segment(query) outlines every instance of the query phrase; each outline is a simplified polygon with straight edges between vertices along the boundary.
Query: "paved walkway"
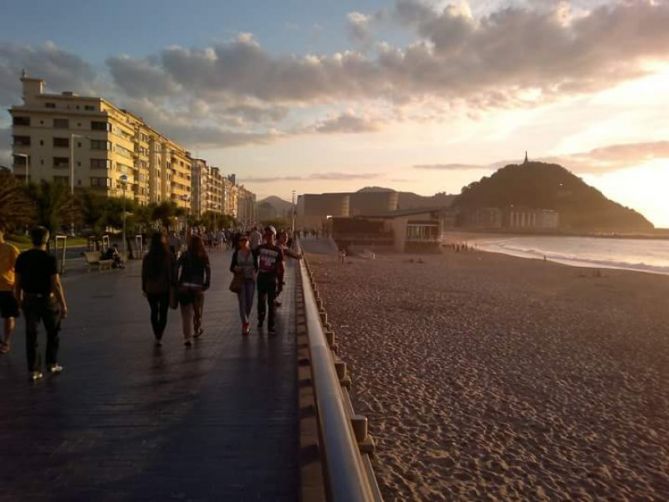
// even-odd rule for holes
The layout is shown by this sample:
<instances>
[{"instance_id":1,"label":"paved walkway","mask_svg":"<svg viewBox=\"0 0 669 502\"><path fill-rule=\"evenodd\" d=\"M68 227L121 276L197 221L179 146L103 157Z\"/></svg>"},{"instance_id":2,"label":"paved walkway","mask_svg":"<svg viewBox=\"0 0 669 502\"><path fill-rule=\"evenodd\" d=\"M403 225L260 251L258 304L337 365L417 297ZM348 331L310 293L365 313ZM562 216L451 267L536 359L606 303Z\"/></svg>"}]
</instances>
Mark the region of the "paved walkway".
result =
<instances>
[{"instance_id":1,"label":"paved walkway","mask_svg":"<svg viewBox=\"0 0 669 502\"><path fill-rule=\"evenodd\" d=\"M60 362L66 368L62 375L34 384L27 382L23 322L19 322L12 353L0 359L0 500L162 500L295 500L298 492L296 374L292 269L286 273L288 284L282 296L277 337L258 336L256 329L249 338L241 337L235 296L228 291L230 252L212 252L213 284L206 296L203 337L190 349L183 348L178 311L171 311L162 349L153 348L148 306L140 291L139 264L135 263L126 271L96 272L64 279L71 312L62 329Z\"/></svg>"}]
</instances>

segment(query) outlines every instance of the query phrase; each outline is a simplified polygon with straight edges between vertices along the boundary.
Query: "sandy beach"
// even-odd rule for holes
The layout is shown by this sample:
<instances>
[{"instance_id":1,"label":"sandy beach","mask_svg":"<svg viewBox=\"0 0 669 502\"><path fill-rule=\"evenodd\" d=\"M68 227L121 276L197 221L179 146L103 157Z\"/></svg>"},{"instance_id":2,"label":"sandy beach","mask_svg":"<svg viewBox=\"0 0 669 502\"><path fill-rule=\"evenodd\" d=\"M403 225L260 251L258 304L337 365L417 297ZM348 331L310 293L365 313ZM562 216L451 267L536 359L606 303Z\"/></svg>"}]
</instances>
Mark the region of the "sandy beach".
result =
<instances>
[{"instance_id":1,"label":"sandy beach","mask_svg":"<svg viewBox=\"0 0 669 502\"><path fill-rule=\"evenodd\" d=\"M340 353L352 369L355 410L370 417L370 430L378 443L374 466L386 500L454 500L643 499L666 500L669 496L669 277L616 270L592 270L480 252L457 253L449 251L437 256L379 255L376 260L348 259L344 266L331 256L309 255L329 317L337 333Z\"/></svg>"}]
</instances>

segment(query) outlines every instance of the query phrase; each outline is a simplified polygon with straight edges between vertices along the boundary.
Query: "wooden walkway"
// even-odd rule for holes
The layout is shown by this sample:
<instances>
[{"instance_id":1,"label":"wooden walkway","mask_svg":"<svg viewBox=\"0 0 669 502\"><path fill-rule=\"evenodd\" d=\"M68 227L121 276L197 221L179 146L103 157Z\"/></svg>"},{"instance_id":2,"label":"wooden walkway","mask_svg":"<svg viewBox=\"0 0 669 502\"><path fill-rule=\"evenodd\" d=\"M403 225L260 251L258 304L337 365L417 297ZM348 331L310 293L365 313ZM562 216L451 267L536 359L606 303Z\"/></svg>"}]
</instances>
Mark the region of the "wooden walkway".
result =
<instances>
[{"instance_id":1,"label":"wooden walkway","mask_svg":"<svg viewBox=\"0 0 669 502\"><path fill-rule=\"evenodd\" d=\"M74 275L64 279L71 315L62 325L60 362L65 368L64 374L33 384L27 381L23 324L20 319L11 353L0 358L0 500L96 500L177 500L181 501L234 500L296 500L298 492L296 353L295 349L293 269L289 269L278 322L278 337L259 336L254 323L251 337L241 337L236 297L228 291L230 252L212 251L213 287L207 292L204 319L205 334L188 350L182 345L179 311L171 311L162 349L154 348L147 302L140 293L139 263L132 263L128 270ZM40 343L46 342L41 331Z\"/></svg>"}]
</instances>

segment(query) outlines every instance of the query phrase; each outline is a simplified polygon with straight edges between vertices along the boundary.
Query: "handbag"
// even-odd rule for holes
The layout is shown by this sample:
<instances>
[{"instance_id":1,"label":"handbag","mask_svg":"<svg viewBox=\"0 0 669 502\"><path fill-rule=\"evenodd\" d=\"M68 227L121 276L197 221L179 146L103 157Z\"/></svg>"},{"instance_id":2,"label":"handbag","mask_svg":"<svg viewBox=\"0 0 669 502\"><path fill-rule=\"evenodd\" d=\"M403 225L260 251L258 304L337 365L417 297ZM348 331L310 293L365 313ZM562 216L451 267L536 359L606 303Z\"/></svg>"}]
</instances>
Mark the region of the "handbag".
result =
<instances>
[{"instance_id":1,"label":"handbag","mask_svg":"<svg viewBox=\"0 0 669 502\"><path fill-rule=\"evenodd\" d=\"M244 278L244 277L243 273L235 273L233 276L232 280L229 287L230 291L237 294L241 292L243 284Z\"/></svg>"}]
</instances>

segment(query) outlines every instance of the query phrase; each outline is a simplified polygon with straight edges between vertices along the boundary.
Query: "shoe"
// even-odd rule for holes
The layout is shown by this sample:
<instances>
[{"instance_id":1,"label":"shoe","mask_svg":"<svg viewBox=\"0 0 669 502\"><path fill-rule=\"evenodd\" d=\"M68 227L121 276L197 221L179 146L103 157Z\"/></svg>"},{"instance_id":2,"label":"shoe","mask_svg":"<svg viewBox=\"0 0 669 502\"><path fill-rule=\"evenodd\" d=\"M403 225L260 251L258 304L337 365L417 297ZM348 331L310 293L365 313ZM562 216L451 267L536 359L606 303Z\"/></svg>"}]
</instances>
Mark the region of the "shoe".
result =
<instances>
[{"instance_id":1,"label":"shoe","mask_svg":"<svg viewBox=\"0 0 669 502\"><path fill-rule=\"evenodd\" d=\"M35 371L31 372L29 377L30 381L35 382L43 378L43 373L40 371Z\"/></svg>"},{"instance_id":2,"label":"shoe","mask_svg":"<svg viewBox=\"0 0 669 502\"><path fill-rule=\"evenodd\" d=\"M2 341L4 342L0 342L0 354L6 354L10 352L11 347L9 343Z\"/></svg>"},{"instance_id":3,"label":"shoe","mask_svg":"<svg viewBox=\"0 0 669 502\"><path fill-rule=\"evenodd\" d=\"M184 341L184 345L187 347L191 347L192 346L192 342L190 338L189 338Z\"/></svg>"},{"instance_id":4,"label":"shoe","mask_svg":"<svg viewBox=\"0 0 669 502\"><path fill-rule=\"evenodd\" d=\"M195 332L194 337L197 338L203 335L203 330L202 328L198 328Z\"/></svg>"},{"instance_id":5,"label":"shoe","mask_svg":"<svg viewBox=\"0 0 669 502\"><path fill-rule=\"evenodd\" d=\"M246 322L242 324L242 335L244 336L248 336L250 333L250 329L249 324L250 323Z\"/></svg>"},{"instance_id":6,"label":"shoe","mask_svg":"<svg viewBox=\"0 0 669 502\"><path fill-rule=\"evenodd\" d=\"M64 368L60 365L57 363L50 365L48 368L49 373L54 374L58 374L62 372Z\"/></svg>"}]
</instances>

